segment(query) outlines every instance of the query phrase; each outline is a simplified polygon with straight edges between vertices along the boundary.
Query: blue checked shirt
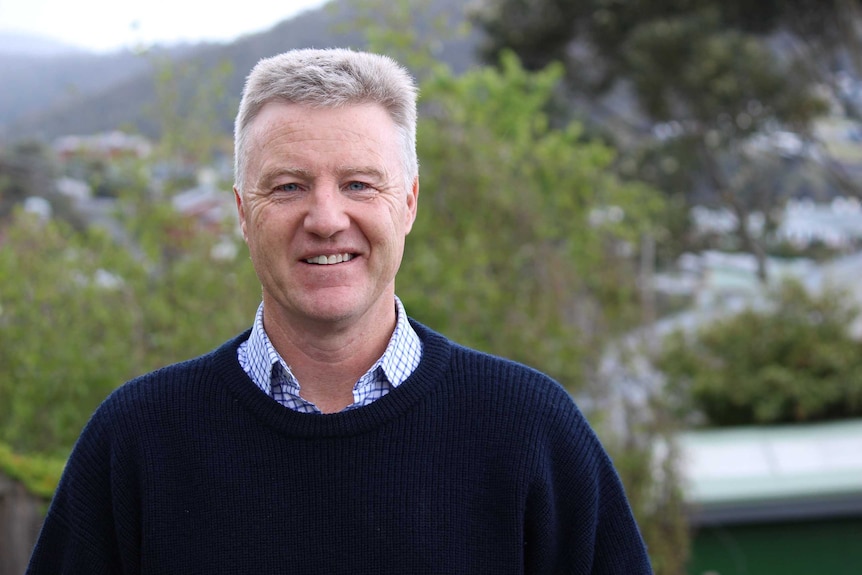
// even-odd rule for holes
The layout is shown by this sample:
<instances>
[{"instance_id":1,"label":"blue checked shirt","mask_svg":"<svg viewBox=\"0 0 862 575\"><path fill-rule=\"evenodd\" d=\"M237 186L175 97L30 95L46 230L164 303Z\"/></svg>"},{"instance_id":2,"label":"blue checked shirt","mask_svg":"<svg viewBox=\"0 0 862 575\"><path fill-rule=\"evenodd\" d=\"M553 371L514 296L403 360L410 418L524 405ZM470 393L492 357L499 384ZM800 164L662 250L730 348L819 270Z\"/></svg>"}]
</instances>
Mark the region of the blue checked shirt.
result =
<instances>
[{"instance_id":1,"label":"blue checked shirt","mask_svg":"<svg viewBox=\"0 0 862 575\"><path fill-rule=\"evenodd\" d=\"M299 383L284 360L274 348L265 331L263 324L263 303L258 308L249 339L239 346L237 354L240 365L258 387L265 393L286 407L304 413L321 413L317 406L301 397ZM395 330L383 355L357 382L353 388L354 403L346 407L345 411L370 404L401 384L416 368L420 362L422 350L421 340L410 325L401 301L395 297L397 320Z\"/></svg>"}]
</instances>

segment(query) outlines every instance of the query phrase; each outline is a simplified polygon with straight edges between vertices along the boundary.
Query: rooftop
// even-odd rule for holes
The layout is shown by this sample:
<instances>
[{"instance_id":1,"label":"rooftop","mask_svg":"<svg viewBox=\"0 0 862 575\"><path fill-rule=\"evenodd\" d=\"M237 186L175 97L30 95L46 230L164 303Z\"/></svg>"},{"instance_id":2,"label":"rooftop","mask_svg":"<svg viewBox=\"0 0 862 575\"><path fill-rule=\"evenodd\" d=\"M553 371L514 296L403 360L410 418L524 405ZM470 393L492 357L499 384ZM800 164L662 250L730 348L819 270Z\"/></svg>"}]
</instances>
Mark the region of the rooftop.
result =
<instances>
[{"instance_id":1,"label":"rooftop","mask_svg":"<svg viewBox=\"0 0 862 575\"><path fill-rule=\"evenodd\" d=\"M837 422L764 427L750 427L688 431L680 435L681 462L687 499L692 506L694 523L702 524L845 515L862 513L862 419Z\"/></svg>"}]
</instances>

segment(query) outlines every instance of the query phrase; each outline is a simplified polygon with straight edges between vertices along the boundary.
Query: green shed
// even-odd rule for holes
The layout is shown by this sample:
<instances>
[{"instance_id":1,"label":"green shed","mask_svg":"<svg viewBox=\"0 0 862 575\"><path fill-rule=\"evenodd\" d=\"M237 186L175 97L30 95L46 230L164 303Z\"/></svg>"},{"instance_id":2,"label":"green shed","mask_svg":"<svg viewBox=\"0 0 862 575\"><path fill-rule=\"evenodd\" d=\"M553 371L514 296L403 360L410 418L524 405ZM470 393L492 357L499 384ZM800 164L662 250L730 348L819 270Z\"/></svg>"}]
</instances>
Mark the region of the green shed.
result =
<instances>
[{"instance_id":1,"label":"green shed","mask_svg":"<svg viewBox=\"0 0 862 575\"><path fill-rule=\"evenodd\" d=\"M701 430L686 432L680 435L681 463L693 534L692 554L688 570L689 575L862 575L862 419L831 423Z\"/></svg>"}]
</instances>

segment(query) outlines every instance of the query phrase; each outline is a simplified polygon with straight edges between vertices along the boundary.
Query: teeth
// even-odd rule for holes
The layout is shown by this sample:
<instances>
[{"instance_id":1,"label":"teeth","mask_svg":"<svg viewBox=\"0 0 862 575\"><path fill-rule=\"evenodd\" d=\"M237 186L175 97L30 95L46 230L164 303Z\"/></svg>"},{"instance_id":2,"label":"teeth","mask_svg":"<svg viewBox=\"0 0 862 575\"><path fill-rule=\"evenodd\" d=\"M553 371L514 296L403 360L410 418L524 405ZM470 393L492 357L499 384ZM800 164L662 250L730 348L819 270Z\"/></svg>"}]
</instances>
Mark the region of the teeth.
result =
<instances>
[{"instance_id":1,"label":"teeth","mask_svg":"<svg viewBox=\"0 0 862 575\"><path fill-rule=\"evenodd\" d=\"M354 256L351 254L346 253L344 254L338 254L326 256L324 255L312 257L305 260L308 264L329 265L345 262L351 260Z\"/></svg>"}]
</instances>

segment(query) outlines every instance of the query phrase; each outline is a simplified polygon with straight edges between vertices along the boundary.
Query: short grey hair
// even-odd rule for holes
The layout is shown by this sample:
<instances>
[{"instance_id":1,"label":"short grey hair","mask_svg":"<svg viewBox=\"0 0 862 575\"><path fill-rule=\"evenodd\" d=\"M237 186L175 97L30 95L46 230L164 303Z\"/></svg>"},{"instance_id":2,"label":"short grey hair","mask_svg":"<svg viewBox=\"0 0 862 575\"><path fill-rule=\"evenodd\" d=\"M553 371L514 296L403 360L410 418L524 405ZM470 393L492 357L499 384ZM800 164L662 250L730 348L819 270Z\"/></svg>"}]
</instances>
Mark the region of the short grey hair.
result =
<instances>
[{"instance_id":1,"label":"short grey hair","mask_svg":"<svg viewBox=\"0 0 862 575\"><path fill-rule=\"evenodd\" d=\"M260 60L247 77L234 127L234 173L236 190L244 191L250 126L263 107L270 102L284 102L323 108L359 104L377 104L382 106L392 118L400 137L402 163L408 191L418 172L418 162L416 152L416 103L418 90L412 77L406 69L387 56L344 49L300 49Z\"/></svg>"}]
</instances>

